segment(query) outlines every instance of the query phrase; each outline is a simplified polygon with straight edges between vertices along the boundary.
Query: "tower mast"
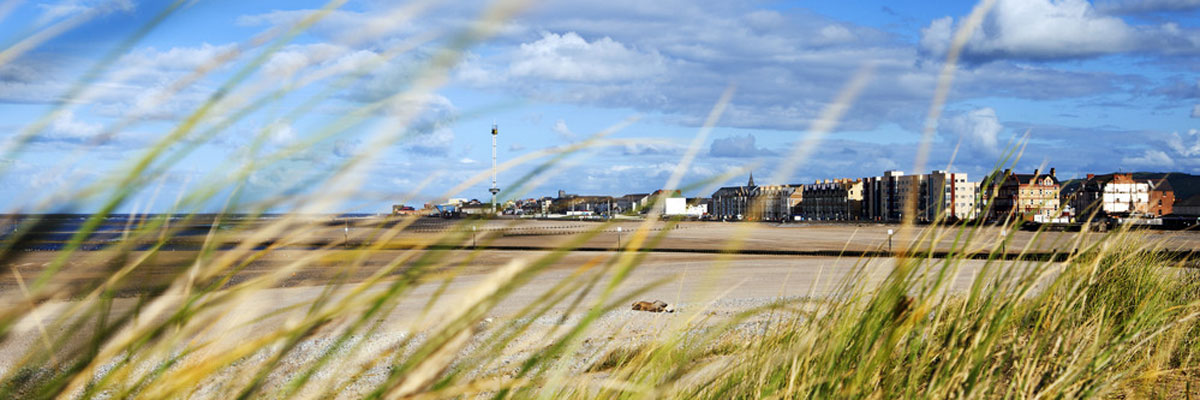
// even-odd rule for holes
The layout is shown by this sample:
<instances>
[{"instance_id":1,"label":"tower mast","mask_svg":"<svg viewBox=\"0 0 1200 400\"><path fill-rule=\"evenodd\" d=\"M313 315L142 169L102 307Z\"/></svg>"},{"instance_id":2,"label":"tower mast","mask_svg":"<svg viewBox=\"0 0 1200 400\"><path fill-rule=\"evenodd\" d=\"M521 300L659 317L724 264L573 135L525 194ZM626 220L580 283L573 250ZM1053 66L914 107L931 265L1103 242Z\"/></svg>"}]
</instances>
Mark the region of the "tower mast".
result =
<instances>
[{"instance_id":1,"label":"tower mast","mask_svg":"<svg viewBox=\"0 0 1200 400\"><path fill-rule=\"evenodd\" d=\"M498 207L497 202L497 194L501 191L497 186L497 143L498 127L494 123L491 131L492 139L492 184L489 190L491 194L492 211L493 215L497 212Z\"/></svg>"}]
</instances>

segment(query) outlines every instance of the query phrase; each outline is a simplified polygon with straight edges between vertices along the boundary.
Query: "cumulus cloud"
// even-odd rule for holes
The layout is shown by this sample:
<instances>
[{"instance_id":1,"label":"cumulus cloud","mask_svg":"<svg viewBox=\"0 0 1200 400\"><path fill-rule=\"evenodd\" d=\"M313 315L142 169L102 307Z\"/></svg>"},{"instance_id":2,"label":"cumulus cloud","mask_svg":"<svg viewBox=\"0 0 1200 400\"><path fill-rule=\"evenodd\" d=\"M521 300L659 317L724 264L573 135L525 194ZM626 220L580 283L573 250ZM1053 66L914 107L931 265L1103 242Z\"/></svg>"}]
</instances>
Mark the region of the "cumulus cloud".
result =
<instances>
[{"instance_id":1,"label":"cumulus cloud","mask_svg":"<svg viewBox=\"0 0 1200 400\"><path fill-rule=\"evenodd\" d=\"M390 5L381 8L365 11L304 9L300 10L277 10L261 14L239 16L236 21L237 25L247 27L267 26L272 27L290 27L319 12L325 14L308 32L338 43L350 43L354 44L385 39L401 34L417 31L412 20L415 11L412 6Z\"/></svg>"},{"instance_id":2,"label":"cumulus cloud","mask_svg":"<svg viewBox=\"0 0 1200 400\"><path fill-rule=\"evenodd\" d=\"M1200 30L1182 27L1176 23L1170 22L1157 25L1132 25L1114 13L1099 10L1086 0L998 0L994 8L984 19L984 23L973 32L963 51L963 59L968 62L981 63L1001 59L1034 60L1055 60L1087 58L1122 53L1139 53L1166 56L1188 56L1200 53ZM923 29L920 42L922 53L936 57L944 56L956 25L950 16L934 21ZM1167 10L1176 7L1180 9L1196 7L1183 1L1151 1L1144 10Z\"/></svg>"},{"instance_id":3,"label":"cumulus cloud","mask_svg":"<svg viewBox=\"0 0 1200 400\"><path fill-rule=\"evenodd\" d=\"M235 44L213 45L205 43L195 46L178 46L163 50L147 47L133 50L116 61L111 72L90 84L76 97L69 99L62 97L68 93L68 86L82 71L79 67L90 63L70 54L47 53L19 59L0 67L0 102L23 103L59 103L69 101L76 104L92 105L91 111L101 116L148 119L171 119L201 103L210 88L199 83L180 88L173 87L175 83L199 69L214 62L222 55L234 50Z\"/></svg>"},{"instance_id":4,"label":"cumulus cloud","mask_svg":"<svg viewBox=\"0 0 1200 400\"><path fill-rule=\"evenodd\" d=\"M757 147L756 142L756 137L750 133L743 136L733 136L725 138L714 139L710 147L709 155L715 157L747 158L752 157L767 156L776 154L775 152L768 149Z\"/></svg>"},{"instance_id":5,"label":"cumulus cloud","mask_svg":"<svg viewBox=\"0 0 1200 400\"><path fill-rule=\"evenodd\" d=\"M414 153L430 156L444 156L448 155L453 145L455 138L455 134L453 130L448 127L439 125L430 130L423 130L419 131L414 135L405 139L401 147L407 151Z\"/></svg>"},{"instance_id":6,"label":"cumulus cloud","mask_svg":"<svg viewBox=\"0 0 1200 400\"><path fill-rule=\"evenodd\" d=\"M261 67L264 74L275 79L281 79L293 76L298 72L308 67L325 63L352 62L361 56L357 55L344 59L343 58L351 50L343 46L325 43L313 43L315 44L291 45L272 55Z\"/></svg>"},{"instance_id":7,"label":"cumulus cloud","mask_svg":"<svg viewBox=\"0 0 1200 400\"><path fill-rule=\"evenodd\" d=\"M1175 11L1186 11L1200 8L1200 0L1102 0L1097 3L1097 9L1107 13L1118 14L1126 14Z\"/></svg>"},{"instance_id":8,"label":"cumulus cloud","mask_svg":"<svg viewBox=\"0 0 1200 400\"><path fill-rule=\"evenodd\" d=\"M564 120L558 119L552 127L552 131L554 132L564 139L568 140L572 140L576 139L577 135L573 132L570 129L567 125Z\"/></svg>"},{"instance_id":9,"label":"cumulus cloud","mask_svg":"<svg viewBox=\"0 0 1200 400\"><path fill-rule=\"evenodd\" d=\"M678 155L683 153L684 147L676 143L652 141L643 141L645 142L630 143L621 147L621 154L627 156L662 155Z\"/></svg>"},{"instance_id":10,"label":"cumulus cloud","mask_svg":"<svg viewBox=\"0 0 1200 400\"><path fill-rule=\"evenodd\" d=\"M513 76L564 81L585 81L589 82L640 79L662 74L667 68L665 59L655 52L645 52L630 48L608 37L603 37L589 42L574 32L559 34L546 32L538 41L521 44L517 50L508 72Z\"/></svg>"},{"instance_id":11,"label":"cumulus cloud","mask_svg":"<svg viewBox=\"0 0 1200 400\"><path fill-rule=\"evenodd\" d=\"M284 145L292 143L296 138L296 134L292 126L292 124L284 120L276 120L267 127L268 136L271 143L278 145Z\"/></svg>"},{"instance_id":12,"label":"cumulus cloud","mask_svg":"<svg viewBox=\"0 0 1200 400\"><path fill-rule=\"evenodd\" d=\"M1161 150L1147 149L1140 156L1130 157L1125 157L1121 160L1123 164L1134 166L1149 167L1169 167L1175 165L1174 161L1171 157Z\"/></svg>"},{"instance_id":13,"label":"cumulus cloud","mask_svg":"<svg viewBox=\"0 0 1200 400\"><path fill-rule=\"evenodd\" d=\"M1182 136L1177 131L1167 138L1167 146L1177 154L1183 157L1195 157L1200 156L1200 132L1196 129L1191 129Z\"/></svg>"},{"instance_id":14,"label":"cumulus cloud","mask_svg":"<svg viewBox=\"0 0 1200 400\"><path fill-rule=\"evenodd\" d=\"M83 143L101 141L105 140L102 138L98 137L104 127L100 123L84 121L79 119L72 110L64 110L57 115L51 122L45 131L33 138L33 140L41 142L54 142Z\"/></svg>"},{"instance_id":15,"label":"cumulus cloud","mask_svg":"<svg viewBox=\"0 0 1200 400\"><path fill-rule=\"evenodd\" d=\"M165 77L169 77L171 73L189 73L216 62L236 50L237 46L233 44L212 45L206 42L196 46L177 46L164 50L153 47L148 47L136 49L125 55L115 64L120 67L109 76L115 81L160 81Z\"/></svg>"},{"instance_id":16,"label":"cumulus cloud","mask_svg":"<svg viewBox=\"0 0 1200 400\"><path fill-rule=\"evenodd\" d=\"M1087 0L999 0L970 38L963 52L964 59L979 61L1008 58L1042 60L1081 58L1136 50L1145 32L1138 31L1120 18L1097 12ZM945 54L955 27L952 19L948 17L936 20L922 30L921 46L926 53L938 56Z\"/></svg>"},{"instance_id":17,"label":"cumulus cloud","mask_svg":"<svg viewBox=\"0 0 1200 400\"><path fill-rule=\"evenodd\" d=\"M346 158L353 157L358 152L358 148L361 144L361 140L355 139L339 139L335 141L332 152L335 156Z\"/></svg>"},{"instance_id":18,"label":"cumulus cloud","mask_svg":"<svg viewBox=\"0 0 1200 400\"><path fill-rule=\"evenodd\" d=\"M999 153L998 136L1004 128L999 122L995 110L989 107L985 107L944 118L939 124L939 133L951 140L951 143L961 141L965 148L978 154L994 156Z\"/></svg>"},{"instance_id":19,"label":"cumulus cloud","mask_svg":"<svg viewBox=\"0 0 1200 400\"><path fill-rule=\"evenodd\" d=\"M69 0L52 3L42 3L37 5L42 11L35 22L39 25L46 24L54 21L70 17L86 15L94 17L101 16L115 12L130 12L136 7L131 0Z\"/></svg>"},{"instance_id":20,"label":"cumulus cloud","mask_svg":"<svg viewBox=\"0 0 1200 400\"><path fill-rule=\"evenodd\" d=\"M635 110L662 114L669 122L690 126L700 125L725 86L737 83L736 97L718 124L726 127L805 130L864 62L875 62L878 79L871 82L858 99L841 127L848 130L871 130L885 123L897 123L908 129L920 129L912 116L921 114L937 83L938 63L916 62L923 46L897 43L895 36L873 28L828 19L814 13L756 10L750 5L726 4L719 6L674 0L652 3L615 0L602 2L547 3L519 22L526 32L505 37L485 52L468 54L454 73L457 82L478 88L523 96L540 101ZM1064 99L1100 95L1136 84L1150 86L1139 77L1100 70L1064 69L1058 66L1018 64L1002 60L959 71L955 81L954 100L1002 96L1029 99ZM953 28L954 20L946 17L941 23L946 39ZM934 47L936 35L926 32L921 42Z\"/></svg>"}]
</instances>

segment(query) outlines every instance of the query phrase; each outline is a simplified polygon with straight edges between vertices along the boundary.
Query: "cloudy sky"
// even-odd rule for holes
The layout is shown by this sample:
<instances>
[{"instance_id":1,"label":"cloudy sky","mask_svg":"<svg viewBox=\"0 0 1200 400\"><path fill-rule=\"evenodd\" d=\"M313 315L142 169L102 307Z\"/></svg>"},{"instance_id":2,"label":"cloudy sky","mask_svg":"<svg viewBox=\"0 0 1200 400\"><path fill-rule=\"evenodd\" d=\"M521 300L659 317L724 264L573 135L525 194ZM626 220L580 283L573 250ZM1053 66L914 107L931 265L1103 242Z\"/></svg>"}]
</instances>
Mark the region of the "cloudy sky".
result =
<instances>
[{"instance_id":1,"label":"cloudy sky","mask_svg":"<svg viewBox=\"0 0 1200 400\"><path fill-rule=\"evenodd\" d=\"M554 195L559 189L582 194L620 194L651 191L664 186L723 92L732 87L732 97L683 176L683 185L753 168L758 183L804 183L823 178L875 176L890 168L910 172L951 37L974 6L963 2L885 1L537 1L525 2L353 1L313 19L326 2L190 0L173 10L169 1L0 1L0 134L6 150L0 157L0 207L29 211L94 183L111 190L122 173L171 135L184 135L153 166L155 173L119 209L167 210L185 194L216 185L219 193L200 208L219 209L237 186L236 204L251 204L325 190L349 190L352 201L324 206L328 210L379 212L398 200L417 204L438 198L490 168L490 125L500 125L500 162L579 143L601 132L606 141L570 155L511 196ZM1200 0L998 0L967 43L932 141L929 169L946 167L978 177L992 168L1006 152L1028 139L1017 168L1056 167L1061 178L1117 171L1200 171ZM873 66L867 82L842 119L785 181L770 181L777 168L809 134L812 123L866 65ZM530 157L530 161L499 174L502 188L549 160ZM465 185L456 197L487 198L487 181ZM708 195L715 184L740 184L746 177L740 173L729 180L696 186L688 195ZM99 196L74 205L81 211L98 207Z\"/></svg>"}]
</instances>

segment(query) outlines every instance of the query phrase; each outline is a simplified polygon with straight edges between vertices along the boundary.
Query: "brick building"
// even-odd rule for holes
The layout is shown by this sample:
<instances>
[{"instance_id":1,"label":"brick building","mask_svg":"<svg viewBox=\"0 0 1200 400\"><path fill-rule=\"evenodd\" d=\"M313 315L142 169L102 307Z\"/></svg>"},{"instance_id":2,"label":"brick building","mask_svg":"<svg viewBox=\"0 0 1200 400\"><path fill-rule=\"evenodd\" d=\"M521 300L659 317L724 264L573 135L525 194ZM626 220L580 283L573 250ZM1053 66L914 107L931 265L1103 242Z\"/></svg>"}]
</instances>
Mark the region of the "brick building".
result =
<instances>
[{"instance_id":1,"label":"brick building","mask_svg":"<svg viewBox=\"0 0 1200 400\"><path fill-rule=\"evenodd\" d=\"M982 188L985 192L984 200L990 203L988 217L994 220L1003 220L1012 217L1032 222L1037 219L1057 217L1061 211L1061 202L1059 196L1061 184L1055 175L1055 169L1051 168L1048 174L1036 169L1033 174L1014 174L1010 169L998 174L993 174L992 178L986 181L986 185Z\"/></svg>"}]
</instances>

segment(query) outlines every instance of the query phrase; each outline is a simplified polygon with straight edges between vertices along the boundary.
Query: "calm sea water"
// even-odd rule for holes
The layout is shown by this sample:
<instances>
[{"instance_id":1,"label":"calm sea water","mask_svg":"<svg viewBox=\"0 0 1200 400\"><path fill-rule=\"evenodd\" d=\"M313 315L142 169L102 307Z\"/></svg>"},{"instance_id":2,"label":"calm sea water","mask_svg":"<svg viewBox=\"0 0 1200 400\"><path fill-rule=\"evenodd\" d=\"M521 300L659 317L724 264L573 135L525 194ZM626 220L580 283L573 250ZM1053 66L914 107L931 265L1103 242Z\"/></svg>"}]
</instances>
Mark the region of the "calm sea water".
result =
<instances>
[{"instance_id":1,"label":"calm sea water","mask_svg":"<svg viewBox=\"0 0 1200 400\"><path fill-rule=\"evenodd\" d=\"M52 214L18 215L0 215L0 245L26 251L53 251L62 249L94 216L90 214ZM219 215L213 214L204 214L188 216L157 214L112 214L101 218L97 226L84 241L83 250L100 250L126 237L125 233L150 223L160 223L165 219L172 231L172 238L185 238L208 235ZM286 214L264 214L258 215L236 214L221 215L221 224L216 227L220 230L229 229L238 226L281 218ZM164 250L187 250L199 248L193 240L185 243L169 243L164 246ZM377 214L343 214L320 216L331 221L369 217ZM152 247L153 243L136 246L142 249Z\"/></svg>"}]
</instances>

